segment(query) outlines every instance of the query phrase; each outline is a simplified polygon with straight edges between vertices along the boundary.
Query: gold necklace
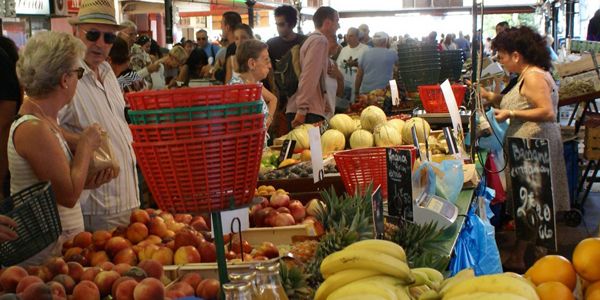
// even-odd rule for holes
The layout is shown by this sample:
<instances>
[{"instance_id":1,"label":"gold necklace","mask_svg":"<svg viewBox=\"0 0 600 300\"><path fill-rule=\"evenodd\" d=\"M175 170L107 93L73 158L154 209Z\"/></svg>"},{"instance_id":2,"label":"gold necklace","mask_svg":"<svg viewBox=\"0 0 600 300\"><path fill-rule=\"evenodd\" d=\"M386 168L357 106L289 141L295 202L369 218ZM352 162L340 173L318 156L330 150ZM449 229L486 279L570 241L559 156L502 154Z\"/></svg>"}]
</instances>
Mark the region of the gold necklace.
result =
<instances>
[{"instance_id":1,"label":"gold necklace","mask_svg":"<svg viewBox=\"0 0 600 300\"><path fill-rule=\"evenodd\" d=\"M528 65L528 66L523 69L523 70L519 75L518 81L520 81L523 77L524 75L531 66L532 65Z\"/></svg>"},{"instance_id":2,"label":"gold necklace","mask_svg":"<svg viewBox=\"0 0 600 300\"><path fill-rule=\"evenodd\" d=\"M42 115L43 119L51 125L52 129L56 130L56 132L61 133L61 131L57 124L54 123L45 113L41 107L30 98L26 101L32 104L39 110Z\"/></svg>"}]
</instances>

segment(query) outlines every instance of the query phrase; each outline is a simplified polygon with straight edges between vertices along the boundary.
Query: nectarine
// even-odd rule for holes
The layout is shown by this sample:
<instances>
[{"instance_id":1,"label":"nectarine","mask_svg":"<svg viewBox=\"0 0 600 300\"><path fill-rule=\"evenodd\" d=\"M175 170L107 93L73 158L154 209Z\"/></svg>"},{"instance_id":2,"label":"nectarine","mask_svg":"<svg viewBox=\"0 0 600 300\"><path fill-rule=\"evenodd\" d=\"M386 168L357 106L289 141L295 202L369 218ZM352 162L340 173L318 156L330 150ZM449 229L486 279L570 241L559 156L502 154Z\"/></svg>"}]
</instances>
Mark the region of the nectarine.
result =
<instances>
[{"instance_id":1,"label":"nectarine","mask_svg":"<svg viewBox=\"0 0 600 300\"><path fill-rule=\"evenodd\" d=\"M19 266L12 266L5 269L0 275L0 285L4 292L15 292L17 286L19 282L24 278L28 276L27 271L23 268Z\"/></svg>"},{"instance_id":2,"label":"nectarine","mask_svg":"<svg viewBox=\"0 0 600 300\"><path fill-rule=\"evenodd\" d=\"M163 284L160 280L153 278L146 278L137 285L134 290L134 300L163 300L165 296L165 290Z\"/></svg>"},{"instance_id":3,"label":"nectarine","mask_svg":"<svg viewBox=\"0 0 600 300\"><path fill-rule=\"evenodd\" d=\"M132 242L134 244L136 244L143 240L148 236L149 232L147 226L143 223L139 222L135 222L128 227L126 235L128 240Z\"/></svg>"},{"instance_id":4,"label":"nectarine","mask_svg":"<svg viewBox=\"0 0 600 300\"><path fill-rule=\"evenodd\" d=\"M80 281L75 287L73 291L72 298L74 300L100 300L100 293L97 286L91 281L85 280Z\"/></svg>"},{"instance_id":5,"label":"nectarine","mask_svg":"<svg viewBox=\"0 0 600 300\"><path fill-rule=\"evenodd\" d=\"M21 279L17 284L15 292L18 294L22 293L28 286L34 283L44 283L40 278L36 276L28 275Z\"/></svg>"},{"instance_id":6,"label":"nectarine","mask_svg":"<svg viewBox=\"0 0 600 300\"><path fill-rule=\"evenodd\" d=\"M164 271L163 269L163 265L158 261L153 259L149 259L141 262L138 265L138 267L145 271L146 275L150 277L155 278L159 280L161 279Z\"/></svg>"}]
</instances>

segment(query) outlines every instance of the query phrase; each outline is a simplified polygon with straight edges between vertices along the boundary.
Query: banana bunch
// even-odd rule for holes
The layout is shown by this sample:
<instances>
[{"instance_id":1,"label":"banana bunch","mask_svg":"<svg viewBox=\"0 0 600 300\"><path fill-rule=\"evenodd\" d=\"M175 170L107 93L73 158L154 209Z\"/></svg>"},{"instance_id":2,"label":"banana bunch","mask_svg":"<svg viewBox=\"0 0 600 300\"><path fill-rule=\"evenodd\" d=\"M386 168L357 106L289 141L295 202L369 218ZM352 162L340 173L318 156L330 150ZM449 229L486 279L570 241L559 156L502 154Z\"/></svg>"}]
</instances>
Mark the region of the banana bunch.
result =
<instances>
[{"instance_id":1,"label":"banana bunch","mask_svg":"<svg viewBox=\"0 0 600 300\"><path fill-rule=\"evenodd\" d=\"M406 255L402 247L390 241L380 240L364 240L355 243L338 252L333 253L325 258L321 263L320 270L325 280L319 287L315 295L315 300L379 299L392 300L411 300L409 293L409 285L415 283L415 276L406 263Z\"/></svg>"},{"instance_id":2,"label":"banana bunch","mask_svg":"<svg viewBox=\"0 0 600 300\"><path fill-rule=\"evenodd\" d=\"M517 300L539 300L535 287L530 281L517 274L508 272L499 274L477 276L476 278L472 269L465 269L443 282L440 288L440 294L443 300Z\"/></svg>"},{"instance_id":3,"label":"banana bunch","mask_svg":"<svg viewBox=\"0 0 600 300\"><path fill-rule=\"evenodd\" d=\"M440 299L439 291L444 279L443 275L438 270L431 268L414 268L410 270L415 278L415 282L409 286L409 292L413 299L424 300L433 300Z\"/></svg>"}]
</instances>

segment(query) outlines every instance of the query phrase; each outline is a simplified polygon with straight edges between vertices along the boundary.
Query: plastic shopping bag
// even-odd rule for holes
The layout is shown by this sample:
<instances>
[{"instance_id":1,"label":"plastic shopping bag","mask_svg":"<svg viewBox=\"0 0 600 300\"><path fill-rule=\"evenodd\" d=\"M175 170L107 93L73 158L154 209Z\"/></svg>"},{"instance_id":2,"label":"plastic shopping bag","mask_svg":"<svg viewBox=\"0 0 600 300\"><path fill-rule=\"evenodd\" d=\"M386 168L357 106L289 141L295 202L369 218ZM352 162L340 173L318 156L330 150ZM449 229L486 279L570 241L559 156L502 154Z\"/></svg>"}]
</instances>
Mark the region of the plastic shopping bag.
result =
<instances>
[{"instance_id":1,"label":"plastic shopping bag","mask_svg":"<svg viewBox=\"0 0 600 300\"><path fill-rule=\"evenodd\" d=\"M419 195L423 192L432 195L436 195L455 203L462 189L464 181L464 173L462 161L458 160L446 160L439 163L425 161L419 165L413 174L413 191L415 195Z\"/></svg>"},{"instance_id":2,"label":"plastic shopping bag","mask_svg":"<svg viewBox=\"0 0 600 300\"><path fill-rule=\"evenodd\" d=\"M492 150L497 150L502 149L502 145L504 140L505 133L509 125L507 121L501 122L503 123L498 123L495 117L493 107L486 112L487 117L490 127L493 132L490 136L486 137L482 137L478 139L478 144L480 148Z\"/></svg>"},{"instance_id":3,"label":"plastic shopping bag","mask_svg":"<svg viewBox=\"0 0 600 300\"><path fill-rule=\"evenodd\" d=\"M446 199L455 204L457 200L464 183L464 177L463 162L459 160L444 160L439 164L435 164L441 171L441 176L438 176L437 180L436 189L436 195Z\"/></svg>"},{"instance_id":4,"label":"plastic shopping bag","mask_svg":"<svg viewBox=\"0 0 600 300\"><path fill-rule=\"evenodd\" d=\"M465 221L463 228L458 238L455 248L455 255L452 259L450 265L451 274L453 275L466 268L473 268L476 275L493 274L502 272L501 260L494 236L494 227L490 224L489 219L492 215L489 205L490 201L494 196L494 191L483 186L478 189L478 199L470 209ZM485 201L480 206L476 203L480 201ZM477 210L484 218L479 218Z\"/></svg>"}]
</instances>

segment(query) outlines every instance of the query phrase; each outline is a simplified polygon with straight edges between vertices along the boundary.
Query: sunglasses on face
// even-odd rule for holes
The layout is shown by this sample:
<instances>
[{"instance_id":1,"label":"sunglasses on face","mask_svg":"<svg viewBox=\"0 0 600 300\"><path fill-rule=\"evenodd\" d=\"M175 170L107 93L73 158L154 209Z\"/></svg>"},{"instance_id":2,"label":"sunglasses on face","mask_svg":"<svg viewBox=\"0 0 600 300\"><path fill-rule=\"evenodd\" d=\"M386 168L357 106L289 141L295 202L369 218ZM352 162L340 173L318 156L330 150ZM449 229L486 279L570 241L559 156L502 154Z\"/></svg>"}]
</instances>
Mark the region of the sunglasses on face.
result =
<instances>
[{"instance_id":1,"label":"sunglasses on face","mask_svg":"<svg viewBox=\"0 0 600 300\"><path fill-rule=\"evenodd\" d=\"M103 32L93 29L89 31L82 30L84 31L87 41L93 42L97 41L100 37L102 34L104 37L104 42L107 44L113 44L115 41L117 37L115 33L113 32Z\"/></svg>"},{"instance_id":2,"label":"sunglasses on face","mask_svg":"<svg viewBox=\"0 0 600 300\"><path fill-rule=\"evenodd\" d=\"M201 37L196 39L199 41L204 40L207 40L207 37Z\"/></svg>"},{"instance_id":3,"label":"sunglasses on face","mask_svg":"<svg viewBox=\"0 0 600 300\"><path fill-rule=\"evenodd\" d=\"M77 72L77 78L80 79L83 77L85 70L83 67L80 67L76 69L70 71L70 73L75 72Z\"/></svg>"}]
</instances>

